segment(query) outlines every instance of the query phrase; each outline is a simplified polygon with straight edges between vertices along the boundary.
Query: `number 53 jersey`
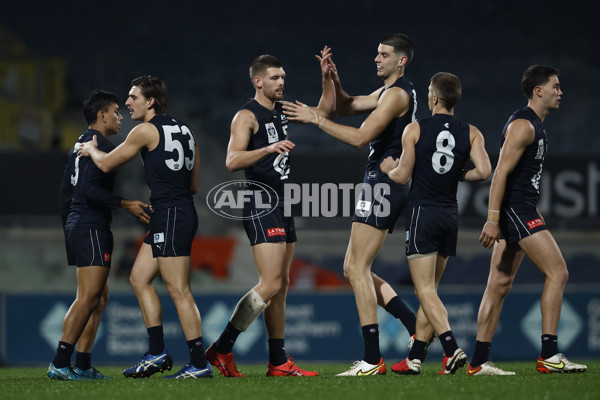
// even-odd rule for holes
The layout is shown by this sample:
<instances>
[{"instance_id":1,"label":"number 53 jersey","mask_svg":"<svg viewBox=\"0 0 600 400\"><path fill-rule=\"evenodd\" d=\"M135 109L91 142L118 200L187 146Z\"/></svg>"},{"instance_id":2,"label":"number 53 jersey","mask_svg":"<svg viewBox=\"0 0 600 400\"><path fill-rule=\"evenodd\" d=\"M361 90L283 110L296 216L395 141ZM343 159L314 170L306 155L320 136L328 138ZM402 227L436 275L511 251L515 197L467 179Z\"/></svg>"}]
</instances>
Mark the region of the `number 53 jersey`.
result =
<instances>
[{"instance_id":1,"label":"number 53 jersey","mask_svg":"<svg viewBox=\"0 0 600 400\"><path fill-rule=\"evenodd\" d=\"M160 141L156 148L151 151L144 149L141 153L144 164L146 180L151 192L150 202L154 211L156 210L193 203L191 187L192 172L196 155L196 143L194 135L184 123L166 115L157 115L149 121L158 129Z\"/></svg>"},{"instance_id":2,"label":"number 53 jersey","mask_svg":"<svg viewBox=\"0 0 600 400\"><path fill-rule=\"evenodd\" d=\"M433 116L419 121L420 131L420 137L415 146L415 165L413 171L411 189L409 195L409 202L411 206L419 205L442 206L457 206L456 193L460 175L470 155L471 147L470 141L469 124L448 114L434 114Z\"/></svg>"}]
</instances>

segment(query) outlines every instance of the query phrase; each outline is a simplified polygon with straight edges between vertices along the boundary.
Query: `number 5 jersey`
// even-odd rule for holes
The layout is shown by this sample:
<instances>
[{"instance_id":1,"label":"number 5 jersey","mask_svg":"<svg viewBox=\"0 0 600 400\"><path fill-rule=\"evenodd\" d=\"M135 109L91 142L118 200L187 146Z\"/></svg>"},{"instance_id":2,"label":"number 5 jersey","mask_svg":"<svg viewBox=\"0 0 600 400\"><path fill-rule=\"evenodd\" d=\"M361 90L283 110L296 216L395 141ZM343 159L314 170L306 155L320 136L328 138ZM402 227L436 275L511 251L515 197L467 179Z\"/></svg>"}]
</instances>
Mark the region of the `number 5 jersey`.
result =
<instances>
[{"instance_id":1,"label":"number 5 jersey","mask_svg":"<svg viewBox=\"0 0 600 400\"><path fill-rule=\"evenodd\" d=\"M159 130L160 141L156 148L151 151L143 149L141 153L144 164L146 181L151 191L150 202L154 210L189 204L193 204L191 187L192 172L196 155L196 144L194 135L188 127L180 121L166 115L157 115L149 121Z\"/></svg>"}]
</instances>

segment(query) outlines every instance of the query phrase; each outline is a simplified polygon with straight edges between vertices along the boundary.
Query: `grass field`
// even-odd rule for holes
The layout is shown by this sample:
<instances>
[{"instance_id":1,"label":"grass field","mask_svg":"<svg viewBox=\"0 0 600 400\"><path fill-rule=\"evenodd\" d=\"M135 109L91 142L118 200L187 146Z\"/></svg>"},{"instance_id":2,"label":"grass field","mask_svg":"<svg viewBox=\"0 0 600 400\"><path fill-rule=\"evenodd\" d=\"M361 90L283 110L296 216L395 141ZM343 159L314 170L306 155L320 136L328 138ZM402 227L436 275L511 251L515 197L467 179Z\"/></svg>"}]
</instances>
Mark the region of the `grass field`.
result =
<instances>
[{"instance_id":1,"label":"grass field","mask_svg":"<svg viewBox=\"0 0 600 400\"><path fill-rule=\"evenodd\" d=\"M303 367L319 371L320 376L311 378L265 378L265 365L253 366L241 365L240 370L246 375L247 379L228 379L218 375L211 379L167 381L160 379L161 373L147 379L126 379L121 375L122 368L112 367L101 367L102 372L113 377L112 381L52 381L45 376L46 368L0 368L0 399L45 399L109 400L138 399L184 400L189 399L242 399L246 400L283 399L337 400L362 399L424 399L467 399L471 400L490 399L514 400L519 399L561 399L600 400L600 360L588 360L588 372L576 374L540 374L535 369L535 362L499 362L501 368L517 372L516 376L486 377L467 377L464 367L454 375L438 377L437 372L441 364L430 362L425 363L420 376L400 376L390 372L386 376L363 377L336 377L335 375L350 366L345 364L320 364L298 363Z\"/></svg>"}]
</instances>

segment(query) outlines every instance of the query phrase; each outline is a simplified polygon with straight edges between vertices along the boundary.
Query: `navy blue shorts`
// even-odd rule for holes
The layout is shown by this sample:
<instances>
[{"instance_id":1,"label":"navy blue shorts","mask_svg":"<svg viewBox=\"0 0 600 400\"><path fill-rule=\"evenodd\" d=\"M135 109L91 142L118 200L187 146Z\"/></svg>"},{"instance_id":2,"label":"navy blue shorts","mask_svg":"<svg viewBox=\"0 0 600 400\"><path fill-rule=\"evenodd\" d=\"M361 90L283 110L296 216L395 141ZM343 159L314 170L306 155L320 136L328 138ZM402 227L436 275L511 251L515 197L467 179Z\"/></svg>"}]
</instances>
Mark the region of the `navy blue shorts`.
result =
<instances>
[{"instance_id":1,"label":"navy blue shorts","mask_svg":"<svg viewBox=\"0 0 600 400\"><path fill-rule=\"evenodd\" d=\"M266 242L281 242L292 243L297 241L295 226L294 220L292 216L288 217L284 216L284 207L277 207L271 212L265 215L263 210L258 211L249 206L245 206L243 214L244 218L243 223L246 233L252 246Z\"/></svg>"},{"instance_id":2,"label":"navy blue shorts","mask_svg":"<svg viewBox=\"0 0 600 400\"><path fill-rule=\"evenodd\" d=\"M368 224L379 229L388 229L388 233L392 233L396 222L407 202L409 189L407 185L401 185L390 180L389 177L380 171L366 171L363 180L363 187L357 201L352 221Z\"/></svg>"},{"instance_id":3,"label":"navy blue shorts","mask_svg":"<svg viewBox=\"0 0 600 400\"><path fill-rule=\"evenodd\" d=\"M455 256L456 252L458 229L458 209L454 207L418 206L414 206L407 209L406 224L407 228L406 233L406 256L417 254L426 254L434 252L447 256Z\"/></svg>"},{"instance_id":4,"label":"navy blue shorts","mask_svg":"<svg viewBox=\"0 0 600 400\"><path fill-rule=\"evenodd\" d=\"M76 265L77 267L94 266L104 266L110 268L111 264L113 248L113 237L112 232L108 229L80 228L76 228L64 231L68 265Z\"/></svg>"},{"instance_id":5,"label":"navy blue shorts","mask_svg":"<svg viewBox=\"0 0 600 400\"><path fill-rule=\"evenodd\" d=\"M507 207L502 209L500 215L499 225L501 233L500 237L506 240L507 243L514 243L539 231L542 231L547 229L543 221L540 217L535 207L529 206L514 207Z\"/></svg>"},{"instance_id":6,"label":"navy blue shorts","mask_svg":"<svg viewBox=\"0 0 600 400\"><path fill-rule=\"evenodd\" d=\"M191 253L192 243L195 237L198 225L198 219L195 207L192 203L187 205L176 206L153 211L150 219L149 230L144 242L152 247L153 257L172 257L189 256Z\"/></svg>"}]
</instances>

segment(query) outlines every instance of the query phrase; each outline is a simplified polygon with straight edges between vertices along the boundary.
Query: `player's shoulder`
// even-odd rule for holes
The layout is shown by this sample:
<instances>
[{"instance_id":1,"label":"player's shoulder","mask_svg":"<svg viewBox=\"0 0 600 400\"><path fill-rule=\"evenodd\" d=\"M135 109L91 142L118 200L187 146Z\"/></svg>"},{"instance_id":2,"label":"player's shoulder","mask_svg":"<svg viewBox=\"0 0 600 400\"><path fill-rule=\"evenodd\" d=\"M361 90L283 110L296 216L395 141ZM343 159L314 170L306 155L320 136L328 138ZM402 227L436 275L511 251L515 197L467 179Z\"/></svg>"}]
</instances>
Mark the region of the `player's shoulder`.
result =
<instances>
[{"instance_id":1,"label":"player's shoulder","mask_svg":"<svg viewBox=\"0 0 600 400\"><path fill-rule=\"evenodd\" d=\"M243 108L239 110L238 110L234 116L232 121L244 122L248 122L257 121L257 118L255 112L247 108Z\"/></svg>"},{"instance_id":2,"label":"player's shoulder","mask_svg":"<svg viewBox=\"0 0 600 400\"><path fill-rule=\"evenodd\" d=\"M469 136L471 142L472 142L477 139L478 140L482 140L483 142L484 138L483 134L481 131L478 127L474 125L469 123L465 123L465 124L468 128Z\"/></svg>"},{"instance_id":3,"label":"player's shoulder","mask_svg":"<svg viewBox=\"0 0 600 400\"><path fill-rule=\"evenodd\" d=\"M535 129L531 120L527 118L516 118L510 122L508 126L507 130L512 132L517 131L521 131L525 133L533 133Z\"/></svg>"},{"instance_id":4,"label":"player's shoulder","mask_svg":"<svg viewBox=\"0 0 600 400\"><path fill-rule=\"evenodd\" d=\"M393 85L387 88L383 87L379 90L380 96L380 100L386 99L391 100L406 100L406 101L410 99L410 95L405 88L397 85Z\"/></svg>"},{"instance_id":5,"label":"player's shoulder","mask_svg":"<svg viewBox=\"0 0 600 400\"><path fill-rule=\"evenodd\" d=\"M96 135L97 140L98 144L98 148L104 152L108 152L112 151L115 147L115 146L109 139L105 137L100 133L98 132Z\"/></svg>"},{"instance_id":6,"label":"player's shoulder","mask_svg":"<svg viewBox=\"0 0 600 400\"><path fill-rule=\"evenodd\" d=\"M137 125L130 131L129 136L134 135L141 135L150 133L154 133L158 132L158 130L157 126L153 123L149 121L147 122L143 122Z\"/></svg>"}]
</instances>

